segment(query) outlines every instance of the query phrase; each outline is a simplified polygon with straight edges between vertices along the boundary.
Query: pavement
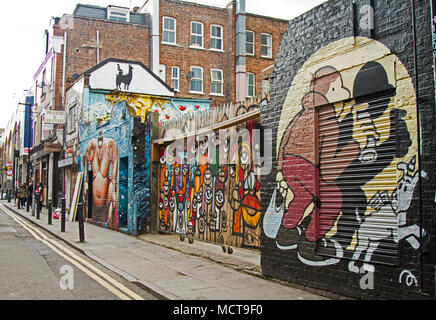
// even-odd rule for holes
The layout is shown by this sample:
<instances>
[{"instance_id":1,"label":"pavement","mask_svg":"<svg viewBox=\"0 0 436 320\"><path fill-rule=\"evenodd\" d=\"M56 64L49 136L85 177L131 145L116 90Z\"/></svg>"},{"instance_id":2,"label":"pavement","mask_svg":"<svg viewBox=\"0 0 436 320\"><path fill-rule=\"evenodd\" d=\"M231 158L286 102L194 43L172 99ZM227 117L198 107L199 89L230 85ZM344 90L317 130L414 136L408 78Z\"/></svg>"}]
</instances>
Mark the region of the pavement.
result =
<instances>
[{"instance_id":1,"label":"pavement","mask_svg":"<svg viewBox=\"0 0 436 320\"><path fill-rule=\"evenodd\" d=\"M158 234L149 233L136 237L103 228L89 223L85 223L85 243L80 243L78 222L66 221L65 232L61 232L61 220L53 220L52 225L48 225L47 209L43 208L39 220L32 216L32 208L28 213L25 209L17 209L12 199L10 203L1 199L1 203L18 214L37 225L75 249L80 251L92 259L131 282L137 284L163 300L331 300L347 299L328 292L299 286L263 276L261 270L259 252L238 248L233 248L233 254L224 253L221 246L199 241L190 244L188 240L182 241L178 235Z\"/></svg>"}]
</instances>

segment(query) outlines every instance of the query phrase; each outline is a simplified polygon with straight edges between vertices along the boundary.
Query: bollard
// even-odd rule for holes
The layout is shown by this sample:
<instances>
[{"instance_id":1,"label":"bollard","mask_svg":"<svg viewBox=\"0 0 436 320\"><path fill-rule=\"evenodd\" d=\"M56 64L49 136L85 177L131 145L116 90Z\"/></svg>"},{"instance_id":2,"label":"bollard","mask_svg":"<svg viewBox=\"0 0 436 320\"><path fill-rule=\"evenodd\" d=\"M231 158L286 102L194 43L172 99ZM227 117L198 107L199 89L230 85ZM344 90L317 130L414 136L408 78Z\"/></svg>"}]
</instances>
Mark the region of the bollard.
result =
<instances>
[{"instance_id":1,"label":"bollard","mask_svg":"<svg viewBox=\"0 0 436 320\"><path fill-rule=\"evenodd\" d=\"M31 216L33 217L35 216L36 204L36 197L34 193L32 196L32 211Z\"/></svg>"},{"instance_id":2,"label":"bollard","mask_svg":"<svg viewBox=\"0 0 436 320\"><path fill-rule=\"evenodd\" d=\"M7 195L8 199L8 203L12 202L11 201L11 189L8 189L7 194L8 192L8 197Z\"/></svg>"},{"instance_id":3,"label":"bollard","mask_svg":"<svg viewBox=\"0 0 436 320\"><path fill-rule=\"evenodd\" d=\"M66 212L65 213L66 205L66 199L61 199L61 232L65 232L65 228Z\"/></svg>"},{"instance_id":4,"label":"bollard","mask_svg":"<svg viewBox=\"0 0 436 320\"><path fill-rule=\"evenodd\" d=\"M49 200L48 203L48 225L52 225L52 203L51 205L52 200Z\"/></svg>"},{"instance_id":5,"label":"bollard","mask_svg":"<svg viewBox=\"0 0 436 320\"><path fill-rule=\"evenodd\" d=\"M40 202L40 194L37 194L36 197L36 203L37 207L36 212L36 217L39 221L40 217L40 213L41 209Z\"/></svg>"},{"instance_id":6,"label":"bollard","mask_svg":"<svg viewBox=\"0 0 436 320\"><path fill-rule=\"evenodd\" d=\"M30 204L31 195L30 194L27 196L26 203L26 212L29 212Z\"/></svg>"},{"instance_id":7,"label":"bollard","mask_svg":"<svg viewBox=\"0 0 436 320\"><path fill-rule=\"evenodd\" d=\"M1 193L1 200L4 200L3 197L4 188L3 190L2 188Z\"/></svg>"},{"instance_id":8,"label":"bollard","mask_svg":"<svg viewBox=\"0 0 436 320\"><path fill-rule=\"evenodd\" d=\"M21 198L20 196L19 198L17 193L17 201L16 199L17 203L17 208L20 209L21 209Z\"/></svg>"},{"instance_id":9,"label":"bollard","mask_svg":"<svg viewBox=\"0 0 436 320\"><path fill-rule=\"evenodd\" d=\"M79 227L79 238L81 243L83 243L85 242L84 225L83 204L84 203L78 203L77 211Z\"/></svg>"}]
</instances>

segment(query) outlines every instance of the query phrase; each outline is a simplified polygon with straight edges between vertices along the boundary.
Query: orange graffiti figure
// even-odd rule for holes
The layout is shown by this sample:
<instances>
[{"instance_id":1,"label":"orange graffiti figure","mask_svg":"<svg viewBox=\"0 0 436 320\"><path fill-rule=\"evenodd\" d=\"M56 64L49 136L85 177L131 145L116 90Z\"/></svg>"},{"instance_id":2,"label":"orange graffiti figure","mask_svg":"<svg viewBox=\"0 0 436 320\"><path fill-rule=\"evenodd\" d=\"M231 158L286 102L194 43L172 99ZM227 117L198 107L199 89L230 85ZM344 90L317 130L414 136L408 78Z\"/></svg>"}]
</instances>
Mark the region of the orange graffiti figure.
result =
<instances>
[{"instance_id":1,"label":"orange graffiti figure","mask_svg":"<svg viewBox=\"0 0 436 320\"><path fill-rule=\"evenodd\" d=\"M88 142L85 151L85 168L88 168L88 164L90 164L93 177L92 181L93 185L92 200L97 212L102 209L106 219L105 226L115 229L117 229L118 201L117 181L118 171L118 149L113 139L109 138L104 138L102 132L99 132L98 139L93 139ZM89 180L87 175L85 190L86 189ZM85 192L87 197L89 196L87 190Z\"/></svg>"}]
</instances>

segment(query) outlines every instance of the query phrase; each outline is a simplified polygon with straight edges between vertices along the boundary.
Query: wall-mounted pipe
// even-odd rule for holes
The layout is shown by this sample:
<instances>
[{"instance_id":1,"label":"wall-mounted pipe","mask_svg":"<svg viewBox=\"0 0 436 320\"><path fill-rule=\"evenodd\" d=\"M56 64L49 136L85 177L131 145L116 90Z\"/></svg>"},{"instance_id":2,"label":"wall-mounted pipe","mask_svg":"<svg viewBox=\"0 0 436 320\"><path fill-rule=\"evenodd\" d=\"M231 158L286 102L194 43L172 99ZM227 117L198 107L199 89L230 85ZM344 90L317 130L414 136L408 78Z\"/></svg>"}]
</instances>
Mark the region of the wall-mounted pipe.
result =
<instances>
[{"instance_id":1,"label":"wall-mounted pipe","mask_svg":"<svg viewBox=\"0 0 436 320\"><path fill-rule=\"evenodd\" d=\"M418 179L419 191L419 234L420 248L419 252L420 258L420 290L421 294L424 294L424 281L423 258L423 222L422 199L422 176L421 155L421 151L422 145L421 140L420 101L418 69L417 42L416 21L415 4L414 0L410 0L411 4L411 10L413 41L414 70L415 78L416 102L416 106L417 128L418 157L417 161L418 165L419 181Z\"/></svg>"}]
</instances>

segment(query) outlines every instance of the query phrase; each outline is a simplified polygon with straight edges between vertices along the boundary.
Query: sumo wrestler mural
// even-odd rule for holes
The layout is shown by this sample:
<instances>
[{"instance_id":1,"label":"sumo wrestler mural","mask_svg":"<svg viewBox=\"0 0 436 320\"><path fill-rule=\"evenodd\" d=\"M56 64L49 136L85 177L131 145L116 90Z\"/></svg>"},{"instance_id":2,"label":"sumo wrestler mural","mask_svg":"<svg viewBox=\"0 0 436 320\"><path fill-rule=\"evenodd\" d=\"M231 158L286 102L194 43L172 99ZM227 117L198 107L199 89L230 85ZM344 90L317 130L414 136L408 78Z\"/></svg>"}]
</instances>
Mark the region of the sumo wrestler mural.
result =
<instances>
[{"instance_id":1,"label":"sumo wrestler mural","mask_svg":"<svg viewBox=\"0 0 436 320\"><path fill-rule=\"evenodd\" d=\"M231 247L260 248L261 221L259 176L256 167L251 160L253 151L252 149L253 129L258 127L257 123L251 121L239 126L237 130L246 129L247 139L231 145L230 139L224 138L220 142L221 136L212 137L215 150L216 161L211 164L208 160L209 152L208 145L202 137L198 139L189 139L168 158L168 149L161 147L160 177L159 212L159 227L161 231L173 232L187 237L191 240L196 239L221 244L225 251L232 252ZM259 106L255 105L247 107L242 104L236 111L237 116ZM222 143L223 155L217 150ZM226 161L217 158L222 155Z\"/></svg>"},{"instance_id":2,"label":"sumo wrestler mural","mask_svg":"<svg viewBox=\"0 0 436 320\"><path fill-rule=\"evenodd\" d=\"M411 222L409 210L413 203L414 192L420 179L426 179L429 175L419 168L417 158L418 154L415 92L411 77L401 60L382 44L369 38L358 37L336 41L319 50L308 59L296 74L283 105L277 130L275 183L262 220L264 235L280 254L294 256L302 264L313 267L326 267L339 265L352 274L360 274L362 269L375 272L379 263L387 265L399 265L399 244L417 251L421 245L420 238L426 239L427 230Z\"/></svg>"}]
</instances>

